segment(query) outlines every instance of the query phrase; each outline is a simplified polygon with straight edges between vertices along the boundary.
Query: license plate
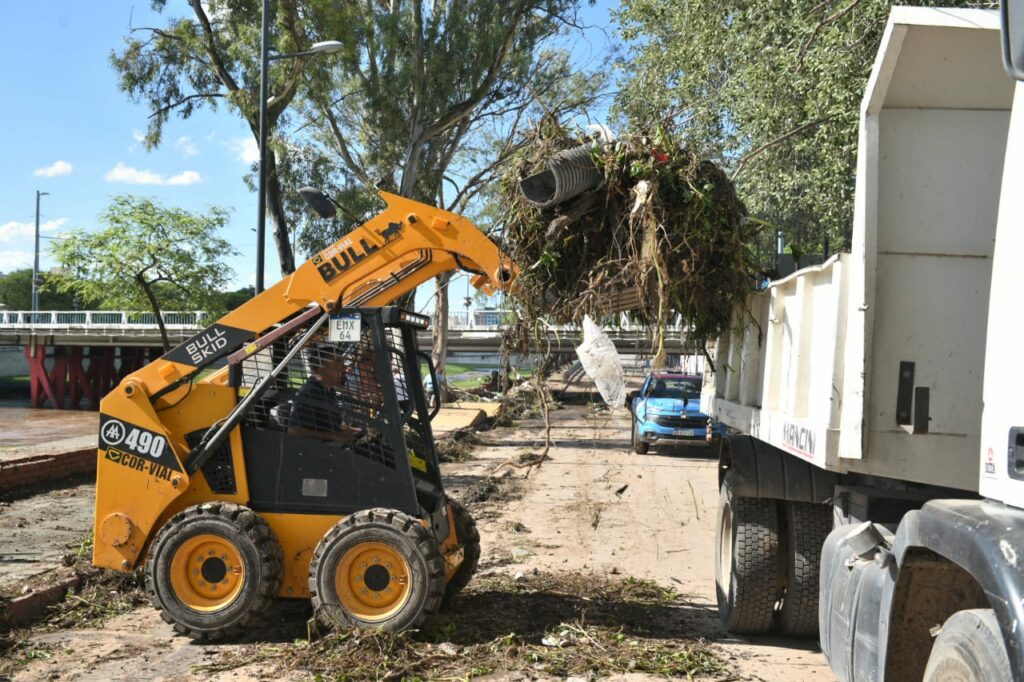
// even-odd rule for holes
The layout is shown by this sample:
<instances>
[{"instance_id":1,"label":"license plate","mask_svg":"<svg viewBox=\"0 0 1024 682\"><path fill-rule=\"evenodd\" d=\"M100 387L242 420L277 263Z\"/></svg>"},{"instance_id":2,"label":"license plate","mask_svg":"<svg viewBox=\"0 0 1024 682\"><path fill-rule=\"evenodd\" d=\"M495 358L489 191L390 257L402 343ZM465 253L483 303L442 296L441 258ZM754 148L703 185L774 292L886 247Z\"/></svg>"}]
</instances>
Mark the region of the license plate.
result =
<instances>
[{"instance_id":1,"label":"license plate","mask_svg":"<svg viewBox=\"0 0 1024 682\"><path fill-rule=\"evenodd\" d=\"M672 434L676 436L687 437L691 437L695 436L695 430L691 429L675 429Z\"/></svg>"}]
</instances>

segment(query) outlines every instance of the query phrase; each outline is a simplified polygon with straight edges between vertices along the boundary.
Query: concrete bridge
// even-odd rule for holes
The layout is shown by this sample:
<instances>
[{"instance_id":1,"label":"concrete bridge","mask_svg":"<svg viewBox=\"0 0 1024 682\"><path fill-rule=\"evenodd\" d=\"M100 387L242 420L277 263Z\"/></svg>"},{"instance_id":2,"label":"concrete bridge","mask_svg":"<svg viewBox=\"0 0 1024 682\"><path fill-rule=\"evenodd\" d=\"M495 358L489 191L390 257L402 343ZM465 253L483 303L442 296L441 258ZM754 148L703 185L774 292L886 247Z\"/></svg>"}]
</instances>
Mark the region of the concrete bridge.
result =
<instances>
[{"instance_id":1,"label":"concrete bridge","mask_svg":"<svg viewBox=\"0 0 1024 682\"><path fill-rule=\"evenodd\" d=\"M87 408L96 409L100 398L127 375L163 354L162 341L153 312L121 311L0 311L0 346L23 348L30 380L32 406L77 409L84 400ZM448 321L450 354L462 361L493 356L500 352L502 333L513 312L504 310L454 311ZM217 320L213 315L200 311L169 311L162 314L171 345L177 345ZM621 353L635 357L646 356L650 351L650 339L646 329L623 321L621 325L607 331ZM535 350L569 354L581 341L581 331L575 326L544 327ZM683 352L682 336L677 329L665 343L668 353ZM429 348L432 338L429 332L420 335L420 348Z\"/></svg>"}]
</instances>

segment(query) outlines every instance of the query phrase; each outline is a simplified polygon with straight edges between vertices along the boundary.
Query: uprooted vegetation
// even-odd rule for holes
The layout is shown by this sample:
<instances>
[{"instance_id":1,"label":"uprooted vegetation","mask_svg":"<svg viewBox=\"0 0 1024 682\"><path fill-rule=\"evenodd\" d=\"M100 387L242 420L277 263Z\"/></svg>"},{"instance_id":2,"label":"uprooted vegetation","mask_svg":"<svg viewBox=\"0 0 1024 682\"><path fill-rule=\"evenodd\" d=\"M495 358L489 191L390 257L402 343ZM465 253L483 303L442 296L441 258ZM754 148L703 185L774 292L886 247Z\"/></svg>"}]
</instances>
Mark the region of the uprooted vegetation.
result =
<instances>
[{"instance_id":1,"label":"uprooted vegetation","mask_svg":"<svg viewBox=\"0 0 1024 682\"><path fill-rule=\"evenodd\" d=\"M65 563L70 564L78 580L77 587L68 592L64 600L50 607L43 625L44 629L96 627L112 617L128 612L149 601L145 588L144 570L140 567L128 573L98 568L91 564L92 540L91 535L75 545L76 551L65 556Z\"/></svg>"},{"instance_id":2,"label":"uprooted vegetation","mask_svg":"<svg viewBox=\"0 0 1024 682\"><path fill-rule=\"evenodd\" d=\"M526 320L546 319L556 323L579 322L586 313L594 316L627 309L655 329L655 346L660 344L666 327L678 314L690 339L700 343L716 337L728 327L735 307L742 303L754 280L754 262L749 246L754 231L745 226L745 209L723 169L697 155L682 139L665 130L621 137L613 142L594 142L548 119L532 131L501 183L500 200L504 217L504 245L521 270L516 286L516 299ZM543 171L555 154L589 143L590 158L600 175L599 185L552 207L541 208L525 200L520 181Z\"/></svg>"},{"instance_id":3,"label":"uprooted vegetation","mask_svg":"<svg viewBox=\"0 0 1024 682\"><path fill-rule=\"evenodd\" d=\"M463 679L494 673L521 673L531 676L563 677L572 675L590 677L632 672L672 677L730 677L729 670L712 645L686 636L685 613L688 607L683 596L645 580L610 578L593 574L537 573L529 576L480 576L427 629L395 635L377 631L334 632L317 639L303 639L281 645L249 645L214 666L219 671L259 662L325 679Z\"/></svg>"}]
</instances>

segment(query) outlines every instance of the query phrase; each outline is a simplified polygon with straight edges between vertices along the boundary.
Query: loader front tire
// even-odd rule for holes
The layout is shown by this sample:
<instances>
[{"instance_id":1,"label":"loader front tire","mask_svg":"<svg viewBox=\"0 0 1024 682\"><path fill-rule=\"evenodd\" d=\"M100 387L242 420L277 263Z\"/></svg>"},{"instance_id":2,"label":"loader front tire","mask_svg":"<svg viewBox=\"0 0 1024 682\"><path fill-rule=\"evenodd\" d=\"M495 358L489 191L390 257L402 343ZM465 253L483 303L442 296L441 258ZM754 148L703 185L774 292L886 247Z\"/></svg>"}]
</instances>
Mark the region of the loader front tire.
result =
<instances>
[{"instance_id":1,"label":"loader front tire","mask_svg":"<svg viewBox=\"0 0 1024 682\"><path fill-rule=\"evenodd\" d=\"M149 552L146 567L146 585L153 605L176 631L199 641L230 638L242 634L260 619L276 595L282 579L283 565L281 547L267 523L250 508L230 503L210 502L188 508L171 518L159 532Z\"/></svg>"},{"instance_id":2,"label":"loader front tire","mask_svg":"<svg viewBox=\"0 0 1024 682\"><path fill-rule=\"evenodd\" d=\"M449 510L452 516L457 538L463 550L463 560L459 567L446 585L443 600L443 604L448 604L470 581L477 569L480 556L480 536L474 519L462 505L452 498L448 498Z\"/></svg>"},{"instance_id":3,"label":"loader front tire","mask_svg":"<svg viewBox=\"0 0 1024 682\"><path fill-rule=\"evenodd\" d=\"M417 519L394 509L371 509L357 512L337 523L319 542L310 564L309 587L315 612L329 624L343 628L376 628L397 632L417 627L438 611L445 588L444 562L435 536Z\"/></svg>"}]
</instances>

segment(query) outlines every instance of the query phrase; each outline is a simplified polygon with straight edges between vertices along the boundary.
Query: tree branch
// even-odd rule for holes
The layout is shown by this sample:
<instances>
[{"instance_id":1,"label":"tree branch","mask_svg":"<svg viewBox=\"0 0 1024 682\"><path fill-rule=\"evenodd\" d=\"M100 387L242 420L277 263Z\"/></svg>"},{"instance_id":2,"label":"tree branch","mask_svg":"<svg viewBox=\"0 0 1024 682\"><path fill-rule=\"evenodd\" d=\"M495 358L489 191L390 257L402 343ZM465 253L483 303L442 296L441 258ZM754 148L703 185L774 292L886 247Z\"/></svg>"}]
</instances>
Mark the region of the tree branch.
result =
<instances>
[{"instance_id":1,"label":"tree branch","mask_svg":"<svg viewBox=\"0 0 1024 682\"><path fill-rule=\"evenodd\" d=\"M797 54L797 60L798 68L802 66L805 52L823 27L840 19L859 5L862 0L853 0L851 3L830 16L823 19L816 24L807 40L802 44Z\"/></svg>"},{"instance_id":2,"label":"tree branch","mask_svg":"<svg viewBox=\"0 0 1024 682\"><path fill-rule=\"evenodd\" d=\"M792 137L821 124L830 119L835 117L835 114L830 114L826 116L803 124L784 133L761 145L748 153L741 158L730 178L734 182L748 161L765 151L783 142Z\"/></svg>"},{"instance_id":3,"label":"tree branch","mask_svg":"<svg viewBox=\"0 0 1024 682\"><path fill-rule=\"evenodd\" d=\"M200 0L190 0L190 4L201 26L206 46L206 51L215 67L218 77L226 88L231 92L238 92L240 88L228 70L214 40L214 32L208 17L202 5Z\"/></svg>"},{"instance_id":4,"label":"tree branch","mask_svg":"<svg viewBox=\"0 0 1024 682\"><path fill-rule=\"evenodd\" d=\"M467 99L453 106L439 118L422 130L418 137L420 143L430 139L448 129L470 114L483 99L487 96L501 69L504 64L506 55L511 46L517 32L519 24L525 11L525 7L520 7L516 13L511 17L509 27L503 40L494 55L483 80L474 90Z\"/></svg>"},{"instance_id":5,"label":"tree branch","mask_svg":"<svg viewBox=\"0 0 1024 682\"><path fill-rule=\"evenodd\" d=\"M196 93L185 97L177 101L162 107L150 114L148 118L153 118L161 116L193 99L202 98L210 99L217 98L222 98L226 97L226 93Z\"/></svg>"},{"instance_id":6,"label":"tree branch","mask_svg":"<svg viewBox=\"0 0 1024 682\"><path fill-rule=\"evenodd\" d=\"M342 132L333 113L329 107L323 107L322 111L329 124L334 137L343 160L350 171L367 187L374 187L369 176L356 160L353 157L349 145L345 136Z\"/></svg>"}]
</instances>

